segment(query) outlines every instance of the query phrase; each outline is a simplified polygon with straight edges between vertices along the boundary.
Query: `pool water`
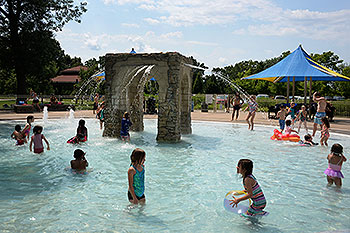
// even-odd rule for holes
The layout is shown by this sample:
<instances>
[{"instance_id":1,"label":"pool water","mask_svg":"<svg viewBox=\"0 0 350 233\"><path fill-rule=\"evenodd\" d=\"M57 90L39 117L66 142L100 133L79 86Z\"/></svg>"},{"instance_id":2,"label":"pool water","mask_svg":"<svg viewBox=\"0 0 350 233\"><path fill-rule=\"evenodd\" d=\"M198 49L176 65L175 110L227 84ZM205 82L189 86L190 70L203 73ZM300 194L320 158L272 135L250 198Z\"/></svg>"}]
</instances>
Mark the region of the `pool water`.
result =
<instances>
[{"instance_id":1,"label":"pool water","mask_svg":"<svg viewBox=\"0 0 350 233\"><path fill-rule=\"evenodd\" d=\"M175 144L160 144L156 143L157 120L145 120L145 132L131 132L132 143L127 144L115 139L101 137L98 120L94 119L85 120L90 135L88 142L77 146L66 143L67 139L75 135L78 119L49 120L45 123L36 120L33 125L40 124L44 126L43 134L49 139L51 150L39 155L29 152L28 146L14 146L15 141L9 138L16 124L25 122L0 122L0 231L17 232L120 232L155 232L159 231L176 232L315 232L350 229L350 182L349 161L343 165L343 186L341 190L326 186L326 178L323 172L327 167L327 156L330 148L320 147L303 147L291 142L270 141L273 128L257 126L254 131L248 131L246 125L222 123L192 122L193 134L182 137L182 142ZM269 216L250 220L225 210L222 201L229 190L242 190L242 179L236 173L236 164L240 158L248 158L254 161L254 173L266 196ZM145 177L145 186L146 206L131 206L127 198L127 173L130 163L130 154L136 146L146 150ZM78 147L87 152L87 159L92 170L88 175L73 174L65 169L73 157L73 153ZM345 156L350 150L350 137L332 133L328 144L340 143L344 146Z\"/></svg>"}]
</instances>

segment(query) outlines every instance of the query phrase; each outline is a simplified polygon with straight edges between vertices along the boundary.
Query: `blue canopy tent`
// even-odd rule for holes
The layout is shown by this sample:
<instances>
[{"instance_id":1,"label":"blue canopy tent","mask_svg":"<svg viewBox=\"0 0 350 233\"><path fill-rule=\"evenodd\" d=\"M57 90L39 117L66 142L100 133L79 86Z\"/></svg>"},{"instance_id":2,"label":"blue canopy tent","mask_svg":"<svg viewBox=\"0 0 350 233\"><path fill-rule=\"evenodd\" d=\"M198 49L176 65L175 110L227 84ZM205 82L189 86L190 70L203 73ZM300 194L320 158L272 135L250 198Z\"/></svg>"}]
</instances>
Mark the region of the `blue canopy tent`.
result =
<instances>
[{"instance_id":1,"label":"blue canopy tent","mask_svg":"<svg viewBox=\"0 0 350 233\"><path fill-rule=\"evenodd\" d=\"M92 76L94 78L97 80L102 80L100 79L105 80L105 72L103 71L101 72L100 72Z\"/></svg>"},{"instance_id":2,"label":"blue canopy tent","mask_svg":"<svg viewBox=\"0 0 350 233\"><path fill-rule=\"evenodd\" d=\"M304 81L304 103L306 103L307 82L309 79L310 85L310 102L311 100L312 81L350 81L350 78L333 71L323 66L312 60L308 54L304 51L300 44L297 49L285 58L276 64L261 72L241 79L248 79L265 80L273 82L287 82L287 103L289 100L289 86L290 78L292 78L293 84L293 98L294 100L295 86L295 81Z\"/></svg>"}]
</instances>

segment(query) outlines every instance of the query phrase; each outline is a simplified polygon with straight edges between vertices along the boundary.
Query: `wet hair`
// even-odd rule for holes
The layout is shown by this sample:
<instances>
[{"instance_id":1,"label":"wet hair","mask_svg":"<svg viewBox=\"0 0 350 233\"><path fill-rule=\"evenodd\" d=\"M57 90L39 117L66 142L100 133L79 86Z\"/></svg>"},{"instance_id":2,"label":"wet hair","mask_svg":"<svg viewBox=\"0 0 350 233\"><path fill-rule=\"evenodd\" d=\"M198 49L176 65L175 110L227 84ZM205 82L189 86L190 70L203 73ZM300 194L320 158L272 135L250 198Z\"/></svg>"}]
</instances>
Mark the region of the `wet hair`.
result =
<instances>
[{"instance_id":1,"label":"wet hair","mask_svg":"<svg viewBox=\"0 0 350 233\"><path fill-rule=\"evenodd\" d=\"M21 131L21 126L20 125L16 125L15 128L16 131L19 132Z\"/></svg>"},{"instance_id":2,"label":"wet hair","mask_svg":"<svg viewBox=\"0 0 350 233\"><path fill-rule=\"evenodd\" d=\"M326 125L327 128L330 128L330 124L327 117L322 117L321 120L322 123Z\"/></svg>"},{"instance_id":3,"label":"wet hair","mask_svg":"<svg viewBox=\"0 0 350 233\"><path fill-rule=\"evenodd\" d=\"M123 114L123 118L128 119L129 119L129 114L130 113L126 112Z\"/></svg>"},{"instance_id":4,"label":"wet hair","mask_svg":"<svg viewBox=\"0 0 350 233\"><path fill-rule=\"evenodd\" d=\"M84 127L85 125L85 120L81 119L79 122L79 127Z\"/></svg>"},{"instance_id":5,"label":"wet hair","mask_svg":"<svg viewBox=\"0 0 350 233\"><path fill-rule=\"evenodd\" d=\"M253 167L253 162L251 160L247 159L240 159L237 166L242 168L243 172L242 176L244 180L248 175L252 175Z\"/></svg>"},{"instance_id":6,"label":"wet hair","mask_svg":"<svg viewBox=\"0 0 350 233\"><path fill-rule=\"evenodd\" d=\"M333 155L341 156L343 153L343 149L342 145L341 145L337 143L335 144L333 144L331 148L331 153L335 154Z\"/></svg>"},{"instance_id":7,"label":"wet hair","mask_svg":"<svg viewBox=\"0 0 350 233\"><path fill-rule=\"evenodd\" d=\"M290 126L291 124L291 120L286 120L285 122L286 126Z\"/></svg>"},{"instance_id":8,"label":"wet hair","mask_svg":"<svg viewBox=\"0 0 350 233\"><path fill-rule=\"evenodd\" d=\"M85 154L85 152L80 149L76 149L74 152L74 157L73 155L74 158L79 160L83 158Z\"/></svg>"},{"instance_id":9,"label":"wet hair","mask_svg":"<svg viewBox=\"0 0 350 233\"><path fill-rule=\"evenodd\" d=\"M39 125L36 125L33 129L33 133L35 134L39 134L43 131L43 127Z\"/></svg>"},{"instance_id":10,"label":"wet hair","mask_svg":"<svg viewBox=\"0 0 350 233\"><path fill-rule=\"evenodd\" d=\"M321 97L321 94L318 92L316 92L315 95L315 97Z\"/></svg>"},{"instance_id":11,"label":"wet hair","mask_svg":"<svg viewBox=\"0 0 350 233\"><path fill-rule=\"evenodd\" d=\"M27 115L27 123L31 123L29 121L35 118L34 117L33 115L29 115L28 117Z\"/></svg>"},{"instance_id":12,"label":"wet hair","mask_svg":"<svg viewBox=\"0 0 350 233\"><path fill-rule=\"evenodd\" d=\"M304 138L307 142L308 141L312 139L312 136L309 134L308 134L304 136Z\"/></svg>"},{"instance_id":13,"label":"wet hair","mask_svg":"<svg viewBox=\"0 0 350 233\"><path fill-rule=\"evenodd\" d=\"M146 154L145 151L139 148L135 148L137 149L134 149L130 157L131 161L131 164L141 164L141 161L145 158Z\"/></svg>"}]
</instances>

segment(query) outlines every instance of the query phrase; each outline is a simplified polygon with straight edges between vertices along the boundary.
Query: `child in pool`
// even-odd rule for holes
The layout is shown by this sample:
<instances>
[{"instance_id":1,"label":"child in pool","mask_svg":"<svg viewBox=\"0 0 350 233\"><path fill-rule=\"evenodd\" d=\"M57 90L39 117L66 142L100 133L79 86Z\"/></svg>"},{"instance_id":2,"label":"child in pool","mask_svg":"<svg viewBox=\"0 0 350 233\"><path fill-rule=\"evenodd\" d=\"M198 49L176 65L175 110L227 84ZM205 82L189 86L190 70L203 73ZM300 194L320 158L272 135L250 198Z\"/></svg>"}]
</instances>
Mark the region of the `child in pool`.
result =
<instances>
[{"instance_id":1,"label":"child in pool","mask_svg":"<svg viewBox=\"0 0 350 233\"><path fill-rule=\"evenodd\" d=\"M304 136L304 141L301 140L300 143L303 144L311 146L317 145L319 144L312 141L312 136L309 134L308 134Z\"/></svg>"},{"instance_id":2,"label":"child in pool","mask_svg":"<svg viewBox=\"0 0 350 233\"><path fill-rule=\"evenodd\" d=\"M279 124L281 131L282 134L285 127L285 119L287 114L286 107L283 105L280 106L280 111L278 111L277 116L279 119Z\"/></svg>"},{"instance_id":3,"label":"child in pool","mask_svg":"<svg viewBox=\"0 0 350 233\"><path fill-rule=\"evenodd\" d=\"M144 165L146 154L142 149L138 148L136 148L132 153L130 158L131 160L131 164L128 170L128 182L129 186L128 191L128 198L131 203L136 204L141 203L145 203L144 186L144 177L145 169Z\"/></svg>"},{"instance_id":4,"label":"child in pool","mask_svg":"<svg viewBox=\"0 0 350 233\"><path fill-rule=\"evenodd\" d=\"M41 126L36 126L33 129L33 133L35 134L31 137L30 146L29 144L30 150L31 152L32 150L32 146L34 143L34 153L41 153L45 150L44 149L42 141L43 139L47 145L47 150L50 150L49 143L43 134L41 134L43 130L43 127Z\"/></svg>"},{"instance_id":5,"label":"child in pool","mask_svg":"<svg viewBox=\"0 0 350 233\"><path fill-rule=\"evenodd\" d=\"M303 124L306 131L306 133L308 133L307 122L306 123L307 117L307 113L305 105L302 105L301 110L298 112L297 117L298 121L299 119L298 133L300 132L301 124Z\"/></svg>"},{"instance_id":6,"label":"child in pool","mask_svg":"<svg viewBox=\"0 0 350 233\"><path fill-rule=\"evenodd\" d=\"M80 149L76 149L74 152L74 156L75 160L71 160L70 162L71 166L71 169L73 169L80 172L86 170L86 167L88 167L88 163L85 157L85 154L87 154Z\"/></svg>"},{"instance_id":7,"label":"child in pool","mask_svg":"<svg viewBox=\"0 0 350 233\"><path fill-rule=\"evenodd\" d=\"M344 178L344 177L341 171L341 167L343 163L347 161L346 157L343 154L343 147L339 144L334 144L331 148L331 153L327 156L328 162L328 167L324 172L327 176L328 186L332 185L334 181L336 186L340 188L342 185L342 180L340 179Z\"/></svg>"},{"instance_id":8,"label":"child in pool","mask_svg":"<svg viewBox=\"0 0 350 233\"><path fill-rule=\"evenodd\" d=\"M286 125L285 134L291 134L292 132L297 133L299 133L297 131L292 129L291 127L292 121L290 120L286 120L285 123Z\"/></svg>"},{"instance_id":9,"label":"child in pool","mask_svg":"<svg viewBox=\"0 0 350 233\"><path fill-rule=\"evenodd\" d=\"M79 122L79 126L78 124L76 139L77 138L79 142L83 142L87 141L88 133L88 131L86 127L85 126L85 120L81 119Z\"/></svg>"},{"instance_id":10,"label":"child in pool","mask_svg":"<svg viewBox=\"0 0 350 233\"><path fill-rule=\"evenodd\" d=\"M251 216L262 215L266 212L262 210L266 207L266 200L261 188L258 183L256 179L252 174L253 168L253 163L251 160L247 159L242 159L238 161L237 169L237 173L241 174L243 179L243 185L247 194L242 197L238 198L233 197L234 199L229 201L231 201L230 205L236 206L241 201L251 198L252 202L253 202L250 206L247 211L244 215Z\"/></svg>"},{"instance_id":11,"label":"child in pool","mask_svg":"<svg viewBox=\"0 0 350 233\"><path fill-rule=\"evenodd\" d=\"M288 114L291 115L292 121L292 125L294 129L294 124L296 117L296 104L293 102L292 101L289 109L288 112L287 116Z\"/></svg>"},{"instance_id":12,"label":"child in pool","mask_svg":"<svg viewBox=\"0 0 350 233\"><path fill-rule=\"evenodd\" d=\"M15 138L13 139L17 140L16 145L24 145L22 144L27 143L26 137L21 133L21 127L20 125L16 125L15 127L15 131L11 134L11 138Z\"/></svg>"},{"instance_id":13,"label":"child in pool","mask_svg":"<svg viewBox=\"0 0 350 233\"><path fill-rule=\"evenodd\" d=\"M321 135L320 144L323 145L328 146L328 142L327 144L328 139L330 136L329 132L330 124L327 118L328 117L323 117L321 118L322 126Z\"/></svg>"},{"instance_id":14,"label":"child in pool","mask_svg":"<svg viewBox=\"0 0 350 233\"><path fill-rule=\"evenodd\" d=\"M256 97L255 95L251 95L249 101L248 100L248 105L245 109L244 111L247 111L245 110L249 109L249 112L246 118L246 120L248 124L248 129L253 130L254 126L254 120L256 112L258 107L258 103L256 101ZM249 119L250 117L250 121Z\"/></svg>"},{"instance_id":15,"label":"child in pool","mask_svg":"<svg viewBox=\"0 0 350 233\"><path fill-rule=\"evenodd\" d=\"M122 119L121 125L121 129L120 134L123 141L130 141L129 127L132 125L132 122L130 121L128 112L125 112Z\"/></svg>"},{"instance_id":16,"label":"child in pool","mask_svg":"<svg viewBox=\"0 0 350 233\"><path fill-rule=\"evenodd\" d=\"M21 133L27 137L27 140L29 140L30 132L32 125L31 127L31 123L35 122L34 121L34 116L30 115L31 116L27 116L27 122Z\"/></svg>"},{"instance_id":17,"label":"child in pool","mask_svg":"<svg viewBox=\"0 0 350 233\"><path fill-rule=\"evenodd\" d=\"M97 114L98 117L100 121L100 130L102 130L104 121L105 121L104 114L105 103L103 102L102 101L101 106L98 111Z\"/></svg>"}]
</instances>

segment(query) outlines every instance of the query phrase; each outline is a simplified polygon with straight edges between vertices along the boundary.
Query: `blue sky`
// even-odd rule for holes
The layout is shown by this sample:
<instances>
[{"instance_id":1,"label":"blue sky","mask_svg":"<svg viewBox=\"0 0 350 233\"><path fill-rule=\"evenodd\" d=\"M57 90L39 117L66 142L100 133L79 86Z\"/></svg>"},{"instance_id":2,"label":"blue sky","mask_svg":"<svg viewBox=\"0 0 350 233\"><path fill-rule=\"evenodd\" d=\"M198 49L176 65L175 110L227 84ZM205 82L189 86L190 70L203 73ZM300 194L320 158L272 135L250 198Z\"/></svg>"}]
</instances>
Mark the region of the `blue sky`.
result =
<instances>
[{"instance_id":1,"label":"blue sky","mask_svg":"<svg viewBox=\"0 0 350 233\"><path fill-rule=\"evenodd\" d=\"M162 52L169 52L176 51L186 56L191 56L211 67L221 67L239 62L243 60L262 60L277 56L288 50L292 51L302 44L304 49L309 53L320 53L331 50L346 62L350 64L350 0L295 0L291 1L283 0L104 0L88 0L87 11L82 17L82 23L69 22L56 36L62 47L69 55L82 57L83 61L110 53L118 53L129 52L133 46L138 53Z\"/></svg>"}]
</instances>

